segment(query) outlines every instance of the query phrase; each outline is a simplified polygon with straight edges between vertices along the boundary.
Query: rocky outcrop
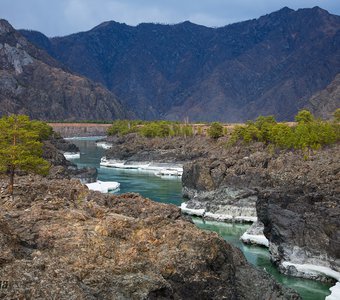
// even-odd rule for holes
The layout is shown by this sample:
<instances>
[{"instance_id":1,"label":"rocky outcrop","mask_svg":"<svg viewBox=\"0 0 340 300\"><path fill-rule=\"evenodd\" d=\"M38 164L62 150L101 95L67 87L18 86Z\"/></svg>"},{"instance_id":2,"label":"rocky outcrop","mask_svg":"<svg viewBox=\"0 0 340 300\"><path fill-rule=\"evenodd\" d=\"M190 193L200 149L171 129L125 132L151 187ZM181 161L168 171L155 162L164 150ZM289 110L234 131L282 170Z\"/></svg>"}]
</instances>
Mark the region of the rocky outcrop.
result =
<instances>
[{"instance_id":1,"label":"rocky outcrop","mask_svg":"<svg viewBox=\"0 0 340 300\"><path fill-rule=\"evenodd\" d=\"M112 148L106 151L106 157L109 159L113 159L133 161L151 161L158 162L181 163L188 162L203 157L207 157L210 152L215 151L223 150L223 142L222 138L218 144L205 136L185 137L153 138L146 138L136 134L129 134L121 137L117 136L110 136L106 139L107 143L111 144Z\"/></svg>"},{"instance_id":2,"label":"rocky outcrop","mask_svg":"<svg viewBox=\"0 0 340 300\"><path fill-rule=\"evenodd\" d=\"M228 154L222 157L206 159L187 164L184 168L183 179L184 192L190 197L191 209L205 209L205 214L208 209L215 209L216 204L220 205L221 199L228 199L231 189L243 190L248 189L253 192L252 196L257 198L256 204L257 216L264 224L264 233L269 242L269 248L272 259L279 267L281 271L292 275L305 276L313 278L324 279L326 275L337 278L326 273L339 272L340 246L340 200L339 196L340 176L340 144L308 154L297 151L285 151L277 152L266 148L259 143L247 146L236 146L228 149ZM310 265L329 269L325 272L309 272L303 275L302 267L294 267L294 265ZM241 203L247 203L246 196ZM210 195L205 200L205 195Z\"/></svg>"},{"instance_id":3,"label":"rocky outcrop","mask_svg":"<svg viewBox=\"0 0 340 300\"><path fill-rule=\"evenodd\" d=\"M102 86L78 75L73 74L43 51L38 49L30 43L5 20L0 20L0 116L11 113L28 115L32 118L47 120L89 120L93 119L102 120L111 120L117 118L123 118L127 116L123 108L114 95Z\"/></svg>"},{"instance_id":4,"label":"rocky outcrop","mask_svg":"<svg viewBox=\"0 0 340 300\"><path fill-rule=\"evenodd\" d=\"M264 146L259 143L248 147L242 146L226 147L225 143L220 151L211 151L208 158L194 161L185 165L182 179L183 185L183 196L189 200L183 206L185 213L193 214L193 210L200 210L204 218L212 218L217 220L234 221L256 221L256 204L258 191L257 187L263 185L267 180L266 170L269 161L272 155L266 151Z\"/></svg>"},{"instance_id":5,"label":"rocky outcrop","mask_svg":"<svg viewBox=\"0 0 340 300\"><path fill-rule=\"evenodd\" d=\"M187 22L173 25L143 24L134 27L112 21L103 23L88 31L62 37L48 38L39 33L28 31L21 31L27 38L74 71L102 84L112 91L141 119L175 119L181 121L187 118L199 121L214 121L218 120L232 122L244 121L255 118L259 115L275 115L278 120L292 119L298 110L305 107L309 98L317 92L326 88L340 71L340 17L329 13L318 7L294 11L286 7L280 10L256 19L245 21L219 28L210 28ZM324 98L325 102L321 106L326 105L328 100Z\"/></svg>"},{"instance_id":6,"label":"rocky outcrop","mask_svg":"<svg viewBox=\"0 0 340 300\"><path fill-rule=\"evenodd\" d=\"M14 201L6 192L5 183L0 179L0 278L8 283L8 288L0 290L1 296L10 299L26 298L37 299L53 298L58 299L236 299L299 299L298 295L274 282L270 276L248 264L240 251L227 243L215 233L201 231L193 224L183 219L177 207L153 202L134 194L115 196L90 191L76 180L49 180L39 177L20 177L15 187Z\"/></svg>"},{"instance_id":7,"label":"rocky outcrop","mask_svg":"<svg viewBox=\"0 0 340 300\"><path fill-rule=\"evenodd\" d=\"M85 183L94 182L97 177L97 172L96 168L86 168L78 169L76 165L71 162L67 160L63 154L65 152L80 152L77 146L68 142L55 134L51 138L43 142L43 158L50 162L51 165L49 173L48 178L53 179L72 178L76 178Z\"/></svg>"}]
</instances>

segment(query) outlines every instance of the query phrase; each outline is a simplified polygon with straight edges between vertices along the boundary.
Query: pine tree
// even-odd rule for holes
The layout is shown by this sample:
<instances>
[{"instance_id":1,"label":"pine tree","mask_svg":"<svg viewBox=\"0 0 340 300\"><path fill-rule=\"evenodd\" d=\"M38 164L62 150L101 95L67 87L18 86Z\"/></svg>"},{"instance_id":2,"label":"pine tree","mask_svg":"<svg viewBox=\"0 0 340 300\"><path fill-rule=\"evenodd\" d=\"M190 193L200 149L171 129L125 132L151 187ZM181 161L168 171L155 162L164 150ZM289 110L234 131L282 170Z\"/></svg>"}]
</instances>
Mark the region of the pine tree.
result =
<instances>
[{"instance_id":1,"label":"pine tree","mask_svg":"<svg viewBox=\"0 0 340 300\"><path fill-rule=\"evenodd\" d=\"M44 175L48 173L49 163L42 158L42 144L39 140L46 135L48 125L41 122L31 121L27 116L21 115L13 115L9 116L5 116L0 119L0 171L9 175L9 182L8 191L13 196L14 176L16 170L20 170Z\"/></svg>"}]
</instances>

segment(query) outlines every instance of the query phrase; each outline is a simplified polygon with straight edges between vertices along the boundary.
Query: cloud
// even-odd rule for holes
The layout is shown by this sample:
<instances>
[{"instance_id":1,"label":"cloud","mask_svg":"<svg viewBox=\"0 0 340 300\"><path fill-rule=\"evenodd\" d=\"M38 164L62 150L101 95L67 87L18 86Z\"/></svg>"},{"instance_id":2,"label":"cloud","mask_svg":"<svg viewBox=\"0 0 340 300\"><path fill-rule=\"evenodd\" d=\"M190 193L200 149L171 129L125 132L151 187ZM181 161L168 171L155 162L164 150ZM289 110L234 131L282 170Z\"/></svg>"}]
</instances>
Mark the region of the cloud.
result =
<instances>
[{"instance_id":1,"label":"cloud","mask_svg":"<svg viewBox=\"0 0 340 300\"><path fill-rule=\"evenodd\" d=\"M38 30L50 36L61 35L87 30L105 21L112 20L133 25L145 22L170 23L171 24L189 20L195 23L210 26L221 26L235 22L255 18L279 9L285 6L295 9L307 7L319 6L335 14L340 14L340 2L333 0L278 0L272 1L262 0L146 0L50 0L1 0L1 17L7 19L17 28L26 28Z\"/></svg>"}]
</instances>

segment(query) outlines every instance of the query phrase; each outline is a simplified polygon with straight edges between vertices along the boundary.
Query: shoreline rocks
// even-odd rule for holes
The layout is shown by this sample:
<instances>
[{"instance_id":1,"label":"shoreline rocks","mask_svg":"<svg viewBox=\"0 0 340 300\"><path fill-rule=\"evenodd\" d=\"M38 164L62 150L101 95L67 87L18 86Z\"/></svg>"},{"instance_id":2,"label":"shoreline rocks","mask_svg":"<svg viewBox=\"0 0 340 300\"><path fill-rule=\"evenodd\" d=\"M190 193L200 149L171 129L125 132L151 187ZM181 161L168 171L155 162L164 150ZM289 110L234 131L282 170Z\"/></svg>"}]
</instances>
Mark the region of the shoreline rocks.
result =
<instances>
[{"instance_id":1,"label":"shoreline rocks","mask_svg":"<svg viewBox=\"0 0 340 300\"><path fill-rule=\"evenodd\" d=\"M183 187L183 197L190 199L183 203L181 207L182 213L199 216L205 219L212 220L216 220L226 222L257 222L256 207L255 208L257 197L256 192L251 190L246 189L222 188L211 191L198 191L187 187Z\"/></svg>"}]
</instances>

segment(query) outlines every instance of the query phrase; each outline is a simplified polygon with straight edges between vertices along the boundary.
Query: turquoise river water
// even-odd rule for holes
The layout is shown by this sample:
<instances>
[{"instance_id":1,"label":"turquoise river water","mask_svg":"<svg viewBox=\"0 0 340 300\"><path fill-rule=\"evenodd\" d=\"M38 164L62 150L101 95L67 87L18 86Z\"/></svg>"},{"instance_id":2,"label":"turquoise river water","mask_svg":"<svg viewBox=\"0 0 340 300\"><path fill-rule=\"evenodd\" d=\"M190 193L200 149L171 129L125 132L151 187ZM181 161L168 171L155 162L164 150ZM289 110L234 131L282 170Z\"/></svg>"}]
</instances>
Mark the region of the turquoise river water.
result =
<instances>
[{"instance_id":1,"label":"turquoise river water","mask_svg":"<svg viewBox=\"0 0 340 300\"><path fill-rule=\"evenodd\" d=\"M152 174L135 170L122 170L110 168L101 168L99 165L100 160L104 155L105 150L96 146L95 141L98 138L94 138L74 139L71 142L75 144L80 148L81 154L80 159L72 160L80 167L96 167L98 171L98 179L104 181L116 181L120 183L120 189L116 193L136 192L155 201L173 204L179 206L183 200L181 194L181 182L180 178L163 179ZM268 250L262 247L244 245L239 239L249 226L245 224L232 224L209 221L204 221L199 218L192 219L198 227L205 230L215 231L227 241L237 247L240 248L249 262L257 267L265 270L274 276L277 281L296 290L305 300L324 300L326 296L330 294L329 289L330 285L310 280L301 279L287 276L280 274L270 261Z\"/></svg>"}]
</instances>

